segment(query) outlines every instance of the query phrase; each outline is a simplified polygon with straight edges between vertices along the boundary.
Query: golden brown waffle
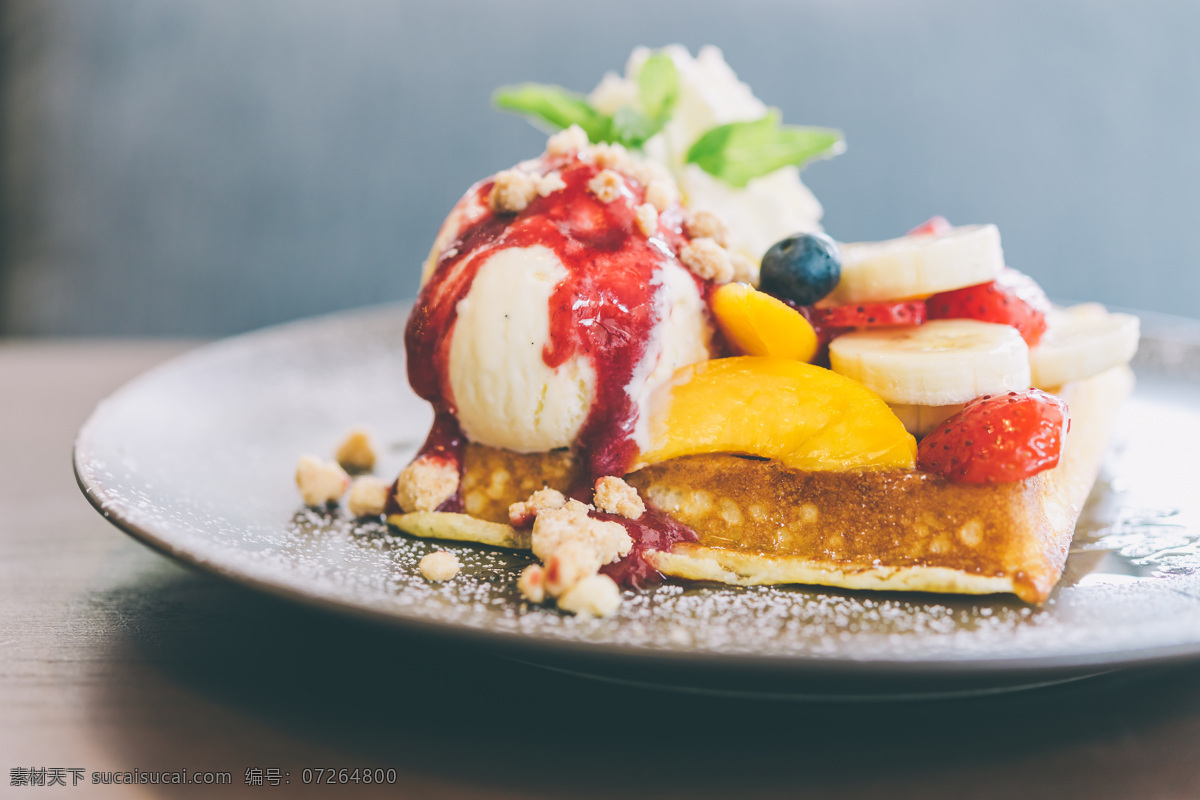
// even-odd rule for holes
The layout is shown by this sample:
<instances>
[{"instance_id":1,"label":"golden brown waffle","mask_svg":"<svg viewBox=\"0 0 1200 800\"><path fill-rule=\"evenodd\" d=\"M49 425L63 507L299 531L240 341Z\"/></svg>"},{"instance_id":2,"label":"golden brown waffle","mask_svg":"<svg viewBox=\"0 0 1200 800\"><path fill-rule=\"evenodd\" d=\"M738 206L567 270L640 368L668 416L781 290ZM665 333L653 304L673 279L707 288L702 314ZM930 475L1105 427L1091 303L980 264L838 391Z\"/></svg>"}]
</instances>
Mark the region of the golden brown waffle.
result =
<instances>
[{"instance_id":1,"label":"golden brown waffle","mask_svg":"<svg viewBox=\"0 0 1200 800\"><path fill-rule=\"evenodd\" d=\"M849 588L980 594L1010 592L1030 603L1044 602L1061 575L1076 520L1098 472L1118 408L1132 388L1132 372L1122 367L1064 387L1058 392L1069 404L1072 421L1060 466L1022 482L991 485L958 484L918 471L799 472L770 461L727 455L700 455L674 459L639 470L626 478L651 503L696 530L700 540L648 556L659 570L670 576L743 585L801 583ZM567 450L526 456L471 444L466 453L463 487L465 511L488 521L507 522L507 506L546 485L565 491L578 476L577 467Z\"/></svg>"}]
</instances>

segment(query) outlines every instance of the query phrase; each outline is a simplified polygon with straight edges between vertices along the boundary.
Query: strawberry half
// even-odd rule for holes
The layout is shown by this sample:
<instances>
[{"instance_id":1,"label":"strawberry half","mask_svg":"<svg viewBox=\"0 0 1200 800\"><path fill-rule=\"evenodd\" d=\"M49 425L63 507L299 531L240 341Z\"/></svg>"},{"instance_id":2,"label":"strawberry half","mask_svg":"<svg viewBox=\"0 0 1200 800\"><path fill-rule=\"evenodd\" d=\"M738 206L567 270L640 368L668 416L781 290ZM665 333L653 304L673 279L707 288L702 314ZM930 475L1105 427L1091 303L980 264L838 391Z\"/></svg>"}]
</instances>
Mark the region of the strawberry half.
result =
<instances>
[{"instance_id":1,"label":"strawberry half","mask_svg":"<svg viewBox=\"0 0 1200 800\"><path fill-rule=\"evenodd\" d=\"M1019 331L1029 346L1036 345L1046 330L1046 315L1050 309L1050 303L1040 286L1029 277L1011 268L1006 268L996 280L934 295L925 300L929 319L949 319L964 318L1011 325Z\"/></svg>"},{"instance_id":2,"label":"strawberry half","mask_svg":"<svg viewBox=\"0 0 1200 800\"><path fill-rule=\"evenodd\" d=\"M937 215L918 226L908 231L907 236L926 235L942 235L949 232L953 227L949 221L943 216Z\"/></svg>"},{"instance_id":3,"label":"strawberry half","mask_svg":"<svg viewBox=\"0 0 1200 800\"><path fill-rule=\"evenodd\" d=\"M951 481L981 484L1019 481L1056 466L1059 462L1064 434L1069 427L1068 408L1060 398L1035 388L998 396L985 395L966 404L963 409L921 440L918 446L917 465L920 469L941 475Z\"/></svg>"},{"instance_id":4,"label":"strawberry half","mask_svg":"<svg viewBox=\"0 0 1200 800\"><path fill-rule=\"evenodd\" d=\"M839 328L906 325L916 325L923 324L926 318L926 303L920 300L843 305L827 308L814 308L812 314L813 323L824 327Z\"/></svg>"}]
</instances>

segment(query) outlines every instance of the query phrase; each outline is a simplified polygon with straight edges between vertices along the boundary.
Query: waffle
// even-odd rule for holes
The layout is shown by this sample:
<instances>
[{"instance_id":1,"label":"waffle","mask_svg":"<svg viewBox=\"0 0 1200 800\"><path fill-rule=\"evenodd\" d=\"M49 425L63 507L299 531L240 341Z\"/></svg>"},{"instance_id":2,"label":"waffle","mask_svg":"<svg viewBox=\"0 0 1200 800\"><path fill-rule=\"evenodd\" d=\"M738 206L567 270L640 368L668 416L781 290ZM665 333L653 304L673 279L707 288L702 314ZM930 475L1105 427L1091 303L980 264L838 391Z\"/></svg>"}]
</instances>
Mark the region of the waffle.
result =
<instances>
[{"instance_id":1,"label":"waffle","mask_svg":"<svg viewBox=\"0 0 1200 800\"><path fill-rule=\"evenodd\" d=\"M1077 518L1098 472L1118 408L1132 388L1133 377L1126 366L1058 389L1070 407L1071 424L1059 466L1020 482L988 485L956 484L920 471L881 470L838 472L801 472L768 460L719 454L681 457L644 468L625 477L650 503L697 531L698 542L676 544L670 552L650 552L646 558L666 576L741 585L798 583L861 589L977 594L1012 593L1028 603L1044 602L1061 575ZM466 449L462 489L465 512L477 518L505 524L508 506L546 485L566 492L580 477L579 467L567 450L525 455L473 444Z\"/></svg>"}]
</instances>

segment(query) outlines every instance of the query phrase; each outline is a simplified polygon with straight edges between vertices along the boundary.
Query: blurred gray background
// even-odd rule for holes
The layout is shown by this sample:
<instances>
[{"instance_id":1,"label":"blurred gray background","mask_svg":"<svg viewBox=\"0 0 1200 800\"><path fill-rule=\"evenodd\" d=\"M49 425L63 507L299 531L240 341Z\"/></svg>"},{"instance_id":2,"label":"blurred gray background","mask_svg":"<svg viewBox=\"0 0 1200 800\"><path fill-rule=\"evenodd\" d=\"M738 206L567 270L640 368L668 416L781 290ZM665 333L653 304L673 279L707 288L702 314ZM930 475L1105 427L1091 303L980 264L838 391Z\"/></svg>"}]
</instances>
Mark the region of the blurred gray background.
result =
<instances>
[{"instance_id":1,"label":"blurred gray background","mask_svg":"<svg viewBox=\"0 0 1200 800\"><path fill-rule=\"evenodd\" d=\"M939 212L959 222L998 223L1010 265L1033 274L1051 294L1200 317L1200 4L1185 2L878 0L604 2L419 0L207 0L78 2L17 0L4 3L0 332L9 334L218 335L329 310L412 296L422 260L442 217L471 182L539 151L544 138L521 120L489 109L490 92L500 84L534 79L589 91L606 69L620 69L635 44L719 44L735 71L790 122L841 127L849 152L806 169L805 178L826 206L826 228L840 240L888 238Z\"/></svg>"}]
</instances>

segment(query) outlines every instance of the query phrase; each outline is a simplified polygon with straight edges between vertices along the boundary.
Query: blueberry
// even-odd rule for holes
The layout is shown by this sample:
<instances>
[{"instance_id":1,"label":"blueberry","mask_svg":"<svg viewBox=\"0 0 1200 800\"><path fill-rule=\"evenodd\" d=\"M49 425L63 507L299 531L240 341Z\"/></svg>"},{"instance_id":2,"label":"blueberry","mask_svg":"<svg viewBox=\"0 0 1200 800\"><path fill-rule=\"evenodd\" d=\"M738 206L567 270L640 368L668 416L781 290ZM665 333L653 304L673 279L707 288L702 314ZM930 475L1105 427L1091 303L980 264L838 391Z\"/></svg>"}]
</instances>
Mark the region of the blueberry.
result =
<instances>
[{"instance_id":1,"label":"blueberry","mask_svg":"<svg viewBox=\"0 0 1200 800\"><path fill-rule=\"evenodd\" d=\"M800 233L788 237L773 245L766 253L761 261L760 290L781 299L791 301L798 305L811 305L829 294L838 283L841 272L841 254L837 243L827 235L819 233Z\"/></svg>"}]
</instances>

